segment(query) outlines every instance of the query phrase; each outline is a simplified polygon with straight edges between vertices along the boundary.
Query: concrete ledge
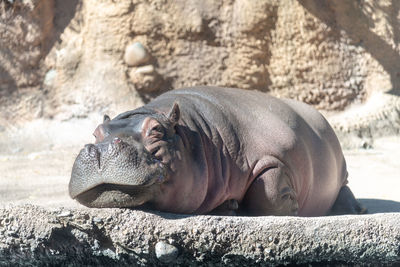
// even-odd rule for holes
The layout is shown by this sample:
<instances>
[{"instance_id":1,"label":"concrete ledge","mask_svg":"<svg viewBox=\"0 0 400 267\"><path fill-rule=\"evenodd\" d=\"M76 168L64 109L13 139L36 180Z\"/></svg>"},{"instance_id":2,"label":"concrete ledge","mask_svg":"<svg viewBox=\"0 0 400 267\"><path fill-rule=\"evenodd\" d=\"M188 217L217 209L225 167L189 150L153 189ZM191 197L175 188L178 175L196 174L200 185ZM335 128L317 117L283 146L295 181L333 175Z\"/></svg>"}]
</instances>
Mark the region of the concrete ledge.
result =
<instances>
[{"instance_id":1,"label":"concrete ledge","mask_svg":"<svg viewBox=\"0 0 400 267\"><path fill-rule=\"evenodd\" d=\"M400 262L400 213L391 213L357 216L345 216L310 218L284 217L230 217L208 216L186 216L162 213L151 213L122 209L64 209L48 210L31 205L0 208L0 265L5 264L37 265L42 264L58 265L62 264L83 265L104 264L111 265L160 265L160 263L186 266L191 265L224 265L237 266L270 264L275 265L295 263L300 264L328 264L332 265L349 264L385 264L394 265Z\"/></svg>"}]
</instances>

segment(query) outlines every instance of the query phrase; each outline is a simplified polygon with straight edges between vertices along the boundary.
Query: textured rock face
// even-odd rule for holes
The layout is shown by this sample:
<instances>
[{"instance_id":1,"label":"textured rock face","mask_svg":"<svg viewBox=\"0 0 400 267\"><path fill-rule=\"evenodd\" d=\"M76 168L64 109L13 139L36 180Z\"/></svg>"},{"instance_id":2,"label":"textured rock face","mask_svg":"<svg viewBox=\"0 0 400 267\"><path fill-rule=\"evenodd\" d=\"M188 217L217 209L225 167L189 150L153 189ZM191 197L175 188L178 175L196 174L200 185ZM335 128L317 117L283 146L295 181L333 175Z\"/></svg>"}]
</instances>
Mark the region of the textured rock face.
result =
<instances>
[{"instance_id":1,"label":"textured rock face","mask_svg":"<svg viewBox=\"0 0 400 267\"><path fill-rule=\"evenodd\" d=\"M322 218L270 217L252 217L184 216L162 213L154 214L120 209L62 210L47 211L33 206L21 206L10 209L0 208L0 264L48 265L92 265L97 264L123 266L127 265L144 266L156 266L164 263L176 266L257 266L291 264L289 263L338 266L358 264L393 264L400 263L400 219L399 214L327 217Z\"/></svg>"},{"instance_id":2,"label":"textured rock face","mask_svg":"<svg viewBox=\"0 0 400 267\"><path fill-rule=\"evenodd\" d=\"M1 88L0 92L3 100L3 97L19 88L23 88L38 85L41 78L40 60L48 48L48 41L53 29L53 25L52 21L54 16L53 9L54 2L49 0L44 0L39 4L34 1L27 1L24 3L17 1L13 4L7 1L2 1L0 5L1 14L0 19L1 28L0 29L1 61L0 84Z\"/></svg>"},{"instance_id":3,"label":"textured rock face","mask_svg":"<svg viewBox=\"0 0 400 267\"><path fill-rule=\"evenodd\" d=\"M19 0L12 4L11 1L0 1L0 106L5 107L6 105L9 109L1 109L2 116L6 118L12 117L12 112L18 112L29 118L42 116L43 104L43 93L38 90L45 72L45 68L42 63L42 59L46 54L50 47L49 40L53 30L53 25L52 21L54 16L53 7L54 3L50 0L42 0L39 5L38 1L26 1L22 4Z\"/></svg>"},{"instance_id":4,"label":"textured rock face","mask_svg":"<svg viewBox=\"0 0 400 267\"><path fill-rule=\"evenodd\" d=\"M353 2L308 0L304 1L287 0L283 1L172 1L88 1L32 0L28 1L2 1L1 8L1 35L0 62L2 66L0 99L5 116L10 119L20 116L27 118L58 115L62 119L85 116L90 111L111 111L115 114L142 104L150 98L166 90L191 85L217 85L269 91L278 96L297 98L325 110L341 110L353 103L362 103L377 91L398 94L400 58L399 51L399 4L395 1L358 1ZM145 61L132 64L125 60L127 46L139 42L146 49ZM21 105L15 105L15 99L20 100Z\"/></svg>"}]
</instances>

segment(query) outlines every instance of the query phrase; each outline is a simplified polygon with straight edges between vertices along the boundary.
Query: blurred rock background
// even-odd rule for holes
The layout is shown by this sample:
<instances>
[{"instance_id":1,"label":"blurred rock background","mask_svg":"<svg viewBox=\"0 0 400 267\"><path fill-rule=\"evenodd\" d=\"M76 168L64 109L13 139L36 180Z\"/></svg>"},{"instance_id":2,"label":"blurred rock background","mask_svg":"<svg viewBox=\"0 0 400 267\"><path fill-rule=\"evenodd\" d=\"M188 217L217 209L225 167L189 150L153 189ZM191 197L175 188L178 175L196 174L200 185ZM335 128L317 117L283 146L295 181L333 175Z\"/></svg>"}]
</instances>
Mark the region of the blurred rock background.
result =
<instances>
[{"instance_id":1,"label":"blurred rock background","mask_svg":"<svg viewBox=\"0 0 400 267\"><path fill-rule=\"evenodd\" d=\"M201 1L124 0L120 1L102 0L72 1L52 0L1 0L0 5L0 122L1 128L40 118L53 118L64 121L74 118L84 118L93 112L116 114L143 104L164 91L192 85L214 85L264 91L280 97L290 97L306 102L326 112L338 132L353 132L366 138L376 135L399 133L400 29L400 3L394 0L328 1L307 0L299 1L245 0Z\"/></svg>"}]
</instances>

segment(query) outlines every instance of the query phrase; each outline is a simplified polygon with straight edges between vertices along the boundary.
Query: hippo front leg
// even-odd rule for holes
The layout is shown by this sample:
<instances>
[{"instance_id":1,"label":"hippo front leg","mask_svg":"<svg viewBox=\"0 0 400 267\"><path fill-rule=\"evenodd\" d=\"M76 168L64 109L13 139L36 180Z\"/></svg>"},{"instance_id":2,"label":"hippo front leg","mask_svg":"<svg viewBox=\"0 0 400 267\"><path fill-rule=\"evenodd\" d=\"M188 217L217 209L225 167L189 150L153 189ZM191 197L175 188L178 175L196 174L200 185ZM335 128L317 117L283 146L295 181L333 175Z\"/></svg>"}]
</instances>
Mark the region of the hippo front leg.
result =
<instances>
[{"instance_id":1,"label":"hippo front leg","mask_svg":"<svg viewBox=\"0 0 400 267\"><path fill-rule=\"evenodd\" d=\"M330 215L334 215L355 214L364 214L368 213L368 210L357 201L349 187L345 184L340 190L337 198L329 214Z\"/></svg>"},{"instance_id":2,"label":"hippo front leg","mask_svg":"<svg viewBox=\"0 0 400 267\"><path fill-rule=\"evenodd\" d=\"M210 214L214 215L229 216L233 216L237 215L237 213L239 206L238 201L234 199L231 199L227 200L210 212Z\"/></svg>"},{"instance_id":3,"label":"hippo front leg","mask_svg":"<svg viewBox=\"0 0 400 267\"><path fill-rule=\"evenodd\" d=\"M298 212L298 203L296 194L291 184L289 175L284 166L280 166L276 167L266 168L252 183L247 191L241 204L241 213L253 216L277 215L286 216L295 216Z\"/></svg>"}]
</instances>

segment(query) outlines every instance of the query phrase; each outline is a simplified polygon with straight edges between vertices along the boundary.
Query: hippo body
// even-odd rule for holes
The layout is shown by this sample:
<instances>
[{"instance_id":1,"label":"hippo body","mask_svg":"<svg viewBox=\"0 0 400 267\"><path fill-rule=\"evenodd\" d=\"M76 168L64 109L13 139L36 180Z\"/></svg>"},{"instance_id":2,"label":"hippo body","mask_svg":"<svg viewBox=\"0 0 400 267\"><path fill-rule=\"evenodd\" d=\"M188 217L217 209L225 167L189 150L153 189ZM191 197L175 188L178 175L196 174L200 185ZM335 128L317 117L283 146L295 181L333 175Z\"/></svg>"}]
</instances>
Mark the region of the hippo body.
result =
<instances>
[{"instance_id":1,"label":"hippo body","mask_svg":"<svg viewBox=\"0 0 400 267\"><path fill-rule=\"evenodd\" d=\"M96 144L83 148L74 163L69 189L71 197L90 207L138 207L143 206L162 211L192 214L220 213L227 214L238 213L252 215L288 215L311 216L326 215L334 208L345 213L357 213L360 209L347 185L347 173L345 160L336 135L322 115L310 106L293 100L276 98L264 93L238 89L210 87L196 87L170 91L161 95L143 107L120 114L112 120L105 116L105 121L95 130Z\"/></svg>"}]
</instances>

